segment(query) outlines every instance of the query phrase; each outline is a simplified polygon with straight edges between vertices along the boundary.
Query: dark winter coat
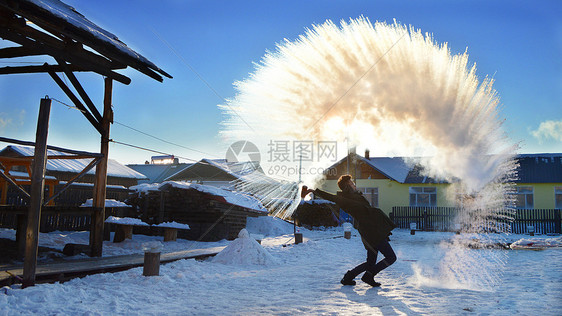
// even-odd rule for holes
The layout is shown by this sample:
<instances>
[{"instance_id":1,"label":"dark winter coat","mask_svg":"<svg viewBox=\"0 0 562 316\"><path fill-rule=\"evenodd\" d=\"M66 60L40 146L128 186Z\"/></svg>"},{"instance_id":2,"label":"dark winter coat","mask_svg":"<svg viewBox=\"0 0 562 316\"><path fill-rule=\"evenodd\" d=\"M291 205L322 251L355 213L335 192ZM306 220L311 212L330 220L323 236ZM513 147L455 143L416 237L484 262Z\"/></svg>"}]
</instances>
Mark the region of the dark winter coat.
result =
<instances>
[{"instance_id":1,"label":"dark winter coat","mask_svg":"<svg viewBox=\"0 0 562 316\"><path fill-rule=\"evenodd\" d=\"M353 217L357 223L358 230L361 236L366 249L376 250L376 246L382 241L387 239L393 229L397 227L394 223L381 209L370 206L370 204L360 192L349 193L345 192L340 192L336 195L330 194L317 188L313 193L322 198L334 202L342 209Z\"/></svg>"}]
</instances>

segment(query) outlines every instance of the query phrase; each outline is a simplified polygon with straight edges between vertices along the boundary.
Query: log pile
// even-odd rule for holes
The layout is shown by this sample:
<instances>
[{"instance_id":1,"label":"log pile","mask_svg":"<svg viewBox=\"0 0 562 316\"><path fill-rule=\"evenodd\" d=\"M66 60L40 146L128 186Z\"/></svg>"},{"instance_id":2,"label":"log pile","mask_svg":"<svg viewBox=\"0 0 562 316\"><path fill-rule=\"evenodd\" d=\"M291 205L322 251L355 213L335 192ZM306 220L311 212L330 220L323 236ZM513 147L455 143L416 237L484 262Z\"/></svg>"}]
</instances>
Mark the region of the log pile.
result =
<instances>
[{"instance_id":1,"label":"log pile","mask_svg":"<svg viewBox=\"0 0 562 316\"><path fill-rule=\"evenodd\" d=\"M339 207L332 203L309 203L305 202L300 204L295 211L294 216L299 224L304 226L308 228L319 227L332 227L339 226L340 222L339 215Z\"/></svg>"},{"instance_id":2,"label":"log pile","mask_svg":"<svg viewBox=\"0 0 562 316\"><path fill-rule=\"evenodd\" d=\"M196 190L168 186L155 190L133 195L127 200L127 204L132 205L137 209L137 217L147 224L156 224L173 221L190 225L190 230L178 230L177 237L190 240L207 241L216 241L224 239L232 240L236 238L240 230L246 227L246 220L248 216L254 217L267 215L267 213L258 211L227 203L224 198ZM150 227L135 227L135 233L148 234L155 234L155 230L160 230L164 228Z\"/></svg>"}]
</instances>

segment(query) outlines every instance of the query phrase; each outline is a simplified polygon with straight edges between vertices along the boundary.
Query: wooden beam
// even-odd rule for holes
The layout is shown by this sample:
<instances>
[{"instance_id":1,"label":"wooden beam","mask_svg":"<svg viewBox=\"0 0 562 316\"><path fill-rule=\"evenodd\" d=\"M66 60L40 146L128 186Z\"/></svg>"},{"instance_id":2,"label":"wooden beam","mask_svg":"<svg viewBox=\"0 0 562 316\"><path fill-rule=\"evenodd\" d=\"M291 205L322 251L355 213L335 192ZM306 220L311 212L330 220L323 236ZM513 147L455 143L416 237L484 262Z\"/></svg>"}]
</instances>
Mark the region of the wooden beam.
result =
<instances>
[{"instance_id":1,"label":"wooden beam","mask_svg":"<svg viewBox=\"0 0 562 316\"><path fill-rule=\"evenodd\" d=\"M26 26L22 27L0 28L0 37L19 44L29 49L49 55L55 58L60 58L74 65L87 69L91 69L95 72L104 76L111 77L116 77L111 69L121 69L125 65L118 63L114 63L100 55L98 55L83 49L69 48L65 42L41 32L31 27ZM121 83L130 84L130 79L124 80L121 78L113 78Z\"/></svg>"},{"instance_id":2,"label":"wooden beam","mask_svg":"<svg viewBox=\"0 0 562 316\"><path fill-rule=\"evenodd\" d=\"M84 106L80 101L74 94L58 76L55 72L49 71L49 74L75 105L82 113L99 133L103 135L103 131L101 127L100 122L96 120L93 116Z\"/></svg>"},{"instance_id":3,"label":"wooden beam","mask_svg":"<svg viewBox=\"0 0 562 316\"><path fill-rule=\"evenodd\" d=\"M59 196L75 182L85 175L86 173L94 167L100 162L102 158L101 157L93 159L80 173L79 173L65 184L57 194L52 196L46 201L44 202L44 206L45 205L52 201Z\"/></svg>"},{"instance_id":4,"label":"wooden beam","mask_svg":"<svg viewBox=\"0 0 562 316\"><path fill-rule=\"evenodd\" d=\"M89 32L83 30L69 23L63 23L52 16L41 14L29 8L21 9L18 7L6 6L6 8L32 21L37 25L47 31L58 36L65 36L73 39L90 47L100 54L114 61L127 65L152 78L161 82L164 80L156 71L169 78L173 77L161 69L148 60L141 56L143 60L136 56L130 54L112 44L97 37ZM22 5L26 5L24 2Z\"/></svg>"},{"instance_id":5,"label":"wooden beam","mask_svg":"<svg viewBox=\"0 0 562 316\"><path fill-rule=\"evenodd\" d=\"M90 158L101 157L103 155L99 153L95 153L73 150L59 147L50 145L47 146L48 149L76 155L86 156ZM35 147L35 143L26 141L19 140L3 137L0 136L0 141L3 142L17 144L27 146Z\"/></svg>"},{"instance_id":6,"label":"wooden beam","mask_svg":"<svg viewBox=\"0 0 562 316\"><path fill-rule=\"evenodd\" d=\"M93 202L93 206L96 211L93 212L92 223L92 227L90 233L91 256L102 257L103 239L103 234L105 215L105 204L107 180L107 174L109 147L110 125L113 121L112 100L112 80L105 77L104 94L104 107L102 124L101 145L101 152L103 156L96 168L96 174L94 186Z\"/></svg>"},{"instance_id":7,"label":"wooden beam","mask_svg":"<svg viewBox=\"0 0 562 316\"><path fill-rule=\"evenodd\" d=\"M45 55L41 52L35 51L26 47L21 46L19 47L9 47L1 49L0 50L0 58L14 58L32 56L41 55Z\"/></svg>"},{"instance_id":8,"label":"wooden beam","mask_svg":"<svg viewBox=\"0 0 562 316\"><path fill-rule=\"evenodd\" d=\"M163 81L161 74L168 78L172 78L172 76L152 63L152 62L133 51L130 53L119 47L119 45L102 39L70 23L66 23L59 18L55 16L38 11L34 8L27 5L27 3L22 3L21 6L17 6L5 4L6 9L16 13L35 23L38 26L50 33L60 37L64 37L73 39L90 47L100 54L115 62L130 66L150 77L161 82ZM112 38L113 41L120 42L118 38ZM124 48L127 45L123 44Z\"/></svg>"},{"instance_id":9,"label":"wooden beam","mask_svg":"<svg viewBox=\"0 0 562 316\"><path fill-rule=\"evenodd\" d=\"M69 57L80 58L82 62L94 64L109 69L112 67L111 61L100 55L95 54L91 52L74 48L69 48L66 43L37 29L27 26L21 26L17 24L13 24L5 28L0 28L0 36L5 39L19 44L27 49L57 57L64 57L66 61Z\"/></svg>"},{"instance_id":10,"label":"wooden beam","mask_svg":"<svg viewBox=\"0 0 562 316\"><path fill-rule=\"evenodd\" d=\"M58 72L64 72L63 68L58 65L42 65L40 66L9 66L0 68L0 75L7 74L19 74L42 73L48 73L49 71ZM121 74L117 73L111 70L109 75L104 75L114 80L127 85L131 82L131 79ZM97 72L96 69L82 67L71 64L68 66L72 72Z\"/></svg>"},{"instance_id":11,"label":"wooden beam","mask_svg":"<svg viewBox=\"0 0 562 316\"><path fill-rule=\"evenodd\" d=\"M41 99L39 115L36 136L35 158L33 162L33 168L31 190L31 199L28 214L26 236L26 243L22 286L25 287L34 285L37 261L38 245L38 237L40 225L41 210L44 193L44 179L46 166L47 146L47 140L51 103L51 99Z\"/></svg>"},{"instance_id":12,"label":"wooden beam","mask_svg":"<svg viewBox=\"0 0 562 316\"><path fill-rule=\"evenodd\" d=\"M59 65L63 68L64 72L69 79L71 83L75 89L81 97L84 102L98 122L102 122L102 117L101 115L83 88L78 80L70 70L68 66L65 61L60 59L61 58L56 58Z\"/></svg>"},{"instance_id":13,"label":"wooden beam","mask_svg":"<svg viewBox=\"0 0 562 316\"><path fill-rule=\"evenodd\" d=\"M7 169L3 172L1 170L0 172L0 176L6 181L6 185L4 186L6 189L2 191L2 204L5 204L7 199L7 186L8 183L15 187L23 194L26 199L30 199L30 194L23 188L20 186L15 182L7 175L4 173Z\"/></svg>"}]
</instances>

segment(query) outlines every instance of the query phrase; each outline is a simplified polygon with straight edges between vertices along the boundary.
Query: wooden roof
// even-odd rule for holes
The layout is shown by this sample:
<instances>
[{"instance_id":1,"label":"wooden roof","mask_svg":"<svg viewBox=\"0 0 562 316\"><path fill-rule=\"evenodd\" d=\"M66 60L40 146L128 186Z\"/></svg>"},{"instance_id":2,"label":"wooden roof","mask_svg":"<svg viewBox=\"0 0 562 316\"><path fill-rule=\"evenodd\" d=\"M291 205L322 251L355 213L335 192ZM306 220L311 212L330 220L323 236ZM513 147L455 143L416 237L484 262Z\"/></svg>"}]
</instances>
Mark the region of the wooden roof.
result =
<instances>
[{"instance_id":1,"label":"wooden roof","mask_svg":"<svg viewBox=\"0 0 562 316\"><path fill-rule=\"evenodd\" d=\"M18 44L22 46L0 49L0 58L13 58L40 55L49 55L56 59L58 65L8 67L0 68L0 74L41 72L70 70L71 71L92 71L128 85L131 79L113 70L131 67L156 80L163 81L162 76L173 78L146 58L130 48L116 36L93 23L73 8L58 0L0 0L0 37ZM85 45L91 49L84 49Z\"/></svg>"}]
</instances>

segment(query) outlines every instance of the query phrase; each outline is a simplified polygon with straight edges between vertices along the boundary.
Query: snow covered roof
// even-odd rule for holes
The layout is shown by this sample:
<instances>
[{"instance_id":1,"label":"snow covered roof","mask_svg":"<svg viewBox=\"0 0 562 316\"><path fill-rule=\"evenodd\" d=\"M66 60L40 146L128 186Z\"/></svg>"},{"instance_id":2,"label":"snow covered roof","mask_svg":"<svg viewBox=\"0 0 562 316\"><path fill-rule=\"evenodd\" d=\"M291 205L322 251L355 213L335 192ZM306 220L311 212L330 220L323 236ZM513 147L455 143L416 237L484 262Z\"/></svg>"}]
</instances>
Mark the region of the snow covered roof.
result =
<instances>
[{"instance_id":1,"label":"snow covered roof","mask_svg":"<svg viewBox=\"0 0 562 316\"><path fill-rule=\"evenodd\" d=\"M540 153L538 154L519 154L515 157L520 165L517 169L518 179L514 182L523 183L562 183L562 153ZM402 183L439 183L444 182L423 175L423 168L420 164L412 163L418 158L390 157L371 157L368 159L355 154L357 158L367 163L382 174L392 180ZM336 165L341 163L347 158L344 158L335 164Z\"/></svg>"},{"instance_id":2,"label":"snow covered roof","mask_svg":"<svg viewBox=\"0 0 562 316\"><path fill-rule=\"evenodd\" d=\"M165 181L198 180L213 180L232 181L236 180L257 181L263 181L269 183L275 180L264 174L258 162L241 162L231 163L224 159L210 159L204 158L198 162L189 166L166 178Z\"/></svg>"},{"instance_id":3,"label":"snow covered roof","mask_svg":"<svg viewBox=\"0 0 562 316\"><path fill-rule=\"evenodd\" d=\"M368 159L363 158L366 162L390 179L401 183L405 182L408 175L412 169L412 166L407 163L404 158L400 157L372 157Z\"/></svg>"},{"instance_id":4,"label":"snow covered roof","mask_svg":"<svg viewBox=\"0 0 562 316\"><path fill-rule=\"evenodd\" d=\"M88 46L100 54L129 66L159 81L162 81L160 74L170 78L171 76L151 62L146 58L133 50L124 43L119 40L117 36L105 30L89 20L74 8L58 0L19 0L16 6L7 6L7 8L22 16L42 28L54 34L60 33L69 39L73 39ZM53 25L57 25L56 32L53 32Z\"/></svg>"},{"instance_id":5,"label":"snow covered roof","mask_svg":"<svg viewBox=\"0 0 562 316\"><path fill-rule=\"evenodd\" d=\"M254 197L238 192L231 191L211 186L192 183L176 181L167 181L160 184L140 184L129 188L138 192L156 191L164 189L170 186L173 187L183 189L191 189L210 194L210 195L223 197L227 203L258 211L263 212L268 212L259 200Z\"/></svg>"},{"instance_id":6,"label":"snow covered roof","mask_svg":"<svg viewBox=\"0 0 562 316\"><path fill-rule=\"evenodd\" d=\"M182 163L178 164L130 164L126 166L144 175L148 178L148 183L160 183L166 180L167 178L192 165L193 164Z\"/></svg>"},{"instance_id":7,"label":"snow covered roof","mask_svg":"<svg viewBox=\"0 0 562 316\"><path fill-rule=\"evenodd\" d=\"M12 176L16 177L25 178L29 177L29 175L27 172L11 171L8 173ZM44 178L48 180L56 180L56 177L50 176L45 176Z\"/></svg>"},{"instance_id":8,"label":"snow covered roof","mask_svg":"<svg viewBox=\"0 0 562 316\"><path fill-rule=\"evenodd\" d=\"M93 158L85 158L81 159L47 159L47 171L62 172L79 173L91 162ZM146 179L146 176L112 159L108 159L108 166L107 175L113 177L119 178L142 179ZM32 147L11 145L0 151L0 156L4 155L5 153L12 152L20 156L26 157L30 157L34 155L34 148ZM48 156L69 156L70 154L49 149L47 152ZM95 174L95 167L87 172L87 174Z\"/></svg>"}]
</instances>

